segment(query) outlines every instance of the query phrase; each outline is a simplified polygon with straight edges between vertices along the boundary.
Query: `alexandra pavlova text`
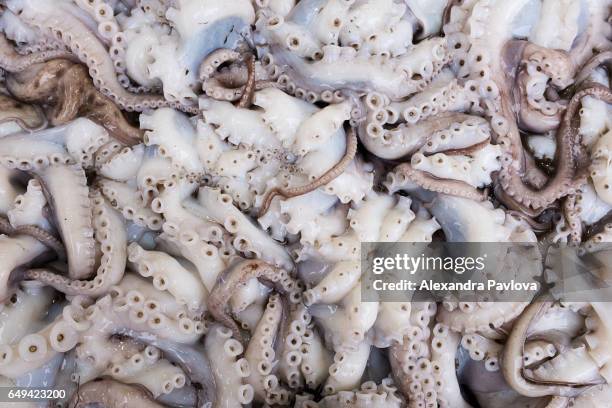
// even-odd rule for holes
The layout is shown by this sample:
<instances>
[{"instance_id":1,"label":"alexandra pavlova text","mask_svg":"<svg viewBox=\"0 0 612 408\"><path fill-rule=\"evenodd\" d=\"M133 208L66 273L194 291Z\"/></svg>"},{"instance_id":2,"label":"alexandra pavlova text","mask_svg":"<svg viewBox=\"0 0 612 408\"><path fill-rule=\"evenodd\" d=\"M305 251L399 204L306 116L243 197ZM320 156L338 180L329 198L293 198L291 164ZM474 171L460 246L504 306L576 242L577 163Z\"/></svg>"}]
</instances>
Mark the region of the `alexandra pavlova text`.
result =
<instances>
[{"instance_id":1,"label":"alexandra pavlova text","mask_svg":"<svg viewBox=\"0 0 612 408\"><path fill-rule=\"evenodd\" d=\"M431 280L420 280L416 281L408 280L402 280L391 282L387 282L379 279L373 281L372 288L377 291L413 291L417 290L422 291L539 291L539 284L536 282L519 282L512 280L506 282L502 282L494 280L480 281L473 281L469 280L462 282L439 282Z\"/></svg>"}]
</instances>

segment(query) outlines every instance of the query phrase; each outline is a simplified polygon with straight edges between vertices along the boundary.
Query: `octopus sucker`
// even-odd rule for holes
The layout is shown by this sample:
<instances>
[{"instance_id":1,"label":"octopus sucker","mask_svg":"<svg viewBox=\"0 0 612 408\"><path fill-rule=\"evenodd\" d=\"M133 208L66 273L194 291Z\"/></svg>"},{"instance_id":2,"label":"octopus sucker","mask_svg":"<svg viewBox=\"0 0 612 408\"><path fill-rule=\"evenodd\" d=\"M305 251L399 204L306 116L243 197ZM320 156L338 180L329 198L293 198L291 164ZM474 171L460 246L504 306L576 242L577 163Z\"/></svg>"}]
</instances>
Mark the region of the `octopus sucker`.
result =
<instances>
[{"instance_id":1,"label":"octopus sucker","mask_svg":"<svg viewBox=\"0 0 612 408\"><path fill-rule=\"evenodd\" d=\"M610 278L612 230L612 33L610 0L0 0L0 386L66 390L50 404L56 407L355 408L493 408L497 407L608 408L612 399L611 306L604 287ZM378 290L365 267L398 259L412 248L421 248L423 257L404 259L414 268L432 270L417 287L433 286L431 299L411 290ZM442 274L477 290L436 291ZM392 273L404 285L413 271L401 267Z\"/></svg>"}]
</instances>

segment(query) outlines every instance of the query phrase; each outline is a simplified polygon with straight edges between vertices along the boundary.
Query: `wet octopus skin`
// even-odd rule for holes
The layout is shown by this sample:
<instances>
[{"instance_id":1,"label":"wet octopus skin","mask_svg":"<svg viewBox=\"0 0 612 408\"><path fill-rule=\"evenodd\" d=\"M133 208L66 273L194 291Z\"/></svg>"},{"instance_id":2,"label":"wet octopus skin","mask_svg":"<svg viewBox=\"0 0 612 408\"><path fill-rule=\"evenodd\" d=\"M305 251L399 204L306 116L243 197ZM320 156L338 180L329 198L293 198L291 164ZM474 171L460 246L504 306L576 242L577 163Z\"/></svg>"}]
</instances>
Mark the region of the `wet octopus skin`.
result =
<instances>
[{"instance_id":1,"label":"wet octopus skin","mask_svg":"<svg viewBox=\"0 0 612 408\"><path fill-rule=\"evenodd\" d=\"M252 54L247 57L248 77L247 82L244 87L243 94L240 99L238 103L238 107L243 108L248 108L252 104L252 100L254 95L256 81L255 72L255 58Z\"/></svg>"},{"instance_id":2,"label":"wet octopus skin","mask_svg":"<svg viewBox=\"0 0 612 408\"><path fill-rule=\"evenodd\" d=\"M5 235L20 234L28 235L38 240L45 245L56 252L60 259L65 259L66 255L62 242L49 232L36 226L31 225L21 226L14 228L7 219L0 217L0 232Z\"/></svg>"},{"instance_id":3,"label":"wet octopus skin","mask_svg":"<svg viewBox=\"0 0 612 408\"><path fill-rule=\"evenodd\" d=\"M362 0L249 1L245 0L90 0L8 0L0 6L0 65L3 69L0 124L0 299L0 381L11 386L49 381L69 384L69 395L58 406L163 406L345 408L469 407L522 406L556 408L606 405L610 394L608 304L548 302L361 302L361 242L485 242L572 243L584 254L607 260L607 242L611 242L612 170L609 0L530 0ZM559 266L553 253L542 262L546 278L554 281ZM143 112L137 119L121 110Z\"/></svg>"},{"instance_id":4,"label":"wet octopus skin","mask_svg":"<svg viewBox=\"0 0 612 408\"><path fill-rule=\"evenodd\" d=\"M158 408L164 405L155 403L146 391L136 386L129 386L116 381L106 379L98 381L90 382L80 388L73 397L68 406L72 408L84 408L96 404L111 408L146 407Z\"/></svg>"},{"instance_id":5,"label":"wet octopus skin","mask_svg":"<svg viewBox=\"0 0 612 408\"><path fill-rule=\"evenodd\" d=\"M276 86L274 82L267 80L261 69L256 59L251 60L252 53L242 57L239 52L226 49L220 49L211 53L201 64L198 71L199 78L202 83L202 90L208 95L216 99L231 101L237 101L243 105L247 104L249 99L253 97L252 93L256 90L260 90L269 87ZM219 67L227 63L233 63L222 72L216 72ZM235 63L246 61L246 68Z\"/></svg>"},{"instance_id":6,"label":"wet octopus skin","mask_svg":"<svg viewBox=\"0 0 612 408\"><path fill-rule=\"evenodd\" d=\"M563 90L575 76L575 70L568 54L558 51L547 50L527 42L520 42L518 45L514 44L507 44L506 48L523 50L520 53L522 56L516 77L515 92L514 98L516 102L520 107L519 112L519 127L523 130L530 131L534 133L544 133L556 129L561 121L562 113L562 107L557 107L557 112L544 113L529 106L527 88L530 76L527 68L528 62L534 58L534 55L544 55L551 65L555 67L554 71L544 69L543 72L554 78L551 85Z\"/></svg>"},{"instance_id":7,"label":"wet octopus skin","mask_svg":"<svg viewBox=\"0 0 612 408\"><path fill-rule=\"evenodd\" d=\"M0 95L0 109L3 113L0 119L0 124L6 123L15 122L24 130L29 131L43 130L47 125L47 121L41 111L29 105L22 104L9 97L4 95Z\"/></svg>"},{"instance_id":8,"label":"wet octopus skin","mask_svg":"<svg viewBox=\"0 0 612 408\"><path fill-rule=\"evenodd\" d=\"M581 99L586 96L593 96L608 103L612 103L612 93L609 89L599 85L595 85L580 91L574 95L567 108L562 124L557 132L559 148L557 152L557 161L560 165L553 179L548 181L547 185L536 193L517 179L520 177L511 166L507 171L500 174L502 187L511 192L512 197L516 196L521 197L522 204L534 211L540 212L553 202L568 192L575 191L580 185L584 184L584 176L576 173L576 160L578 153L575 151L580 149L579 142L576 137L577 130L573 122L574 116L578 110Z\"/></svg>"},{"instance_id":9,"label":"wet octopus skin","mask_svg":"<svg viewBox=\"0 0 612 408\"><path fill-rule=\"evenodd\" d=\"M248 283L250 279L255 278L272 287L284 296L292 296L293 291L297 290L296 283L285 271L260 261L243 261L234 266L223 275L220 276L214 288L212 290L208 302L209 311L215 319L231 329L235 338L242 340L242 336L238 326L230 315L226 312L226 305L232 293Z\"/></svg>"},{"instance_id":10,"label":"wet octopus skin","mask_svg":"<svg viewBox=\"0 0 612 408\"><path fill-rule=\"evenodd\" d=\"M122 107L129 110L141 110L145 107L154 106L168 105L167 101L157 95L142 95L134 94L125 90L114 75L113 63L103 43L99 41L95 33L91 28L91 17L85 17L81 11L70 4L65 2L58 3L57 7L50 7L45 2L28 1L24 2L11 3L12 11L20 15L30 24L35 26L53 36L59 41L64 43L77 58L87 64L98 87L108 96L112 98ZM108 16L108 8L104 8L102 16ZM182 105L169 103L169 105L182 106ZM69 33L64 37L63 32ZM183 107L189 111L190 107ZM105 29L101 25L100 30Z\"/></svg>"},{"instance_id":11,"label":"wet octopus skin","mask_svg":"<svg viewBox=\"0 0 612 408\"><path fill-rule=\"evenodd\" d=\"M347 145L345 154L340 161L316 180L304 186L287 189L275 189L267 193L260 210L259 217L263 216L268 210L274 198L279 195L285 198L289 198L304 195L319 188L329 183L342 174L353 160L357 151L358 143L355 129L352 128L347 131Z\"/></svg>"},{"instance_id":12,"label":"wet octopus skin","mask_svg":"<svg viewBox=\"0 0 612 408\"><path fill-rule=\"evenodd\" d=\"M16 52L13 47L7 39L5 35L0 35L0 65L4 70L15 73L23 71L30 68L33 64L43 63L51 60L63 58L71 58L72 54L68 51L60 50L43 51L27 55L21 55Z\"/></svg>"},{"instance_id":13,"label":"wet octopus skin","mask_svg":"<svg viewBox=\"0 0 612 408\"><path fill-rule=\"evenodd\" d=\"M532 214L538 214L556 200L564 195L559 190L566 190L570 191L580 186L581 181L572 179L577 167L576 161L580 154L580 142L577 137L577 130L572 124L582 98L590 94L606 101L610 101L610 89L595 83L592 91L583 83L578 91L569 101L557 132L557 142L556 161L561 165L553 179L547 181L546 185L538 186L537 193L524 183L519 182L519 177L525 177L531 170L535 170L530 159L524 158L525 152L518 153L516 144L520 144L519 129L510 119L510 134L512 158L518 159L523 175L517 174L515 166L506 165L500 174L500 184L504 192L505 202L510 206L521 209ZM562 87L568 85L573 75L572 61L565 54L552 52L549 58L563 60L554 67L560 71L553 80L553 84ZM505 61L506 69L512 71L517 64L517 60L509 61L529 53L529 47L535 48L532 54L540 52L538 48L524 42L512 41L506 44L507 51L503 55L513 55ZM512 113L511 97L502 97L502 109L507 117L513 117ZM514 98L519 100L520 112L524 112L524 97L522 87L518 85L519 91L515 93ZM586 70L592 70L589 66L599 66L599 57L597 56L590 61L586 63ZM522 73L509 72L507 82L514 78L520 81ZM538 130L544 131L549 128L543 120L537 120L538 126L546 126ZM540 200L539 196L545 197Z\"/></svg>"},{"instance_id":14,"label":"wet octopus skin","mask_svg":"<svg viewBox=\"0 0 612 408\"><path fill-rule=\"evenodd\" d=\"M11 75L7 80L8 89L16 98L28 103L39 103L48 105L47 115L51 125L56 126L67 123L77 117L86 117L103 126L119 141L129 146L139 143L142 138L142 131L128 124L120 110L105 96L101 94L94 88L84 67L66 60L54 60L23 73Z\"/></svg>"},{"instance_id":15,"label":"wet octopus skin","mask_svg":"<svg viewBox=\"0 0 612 408\"><path fill-rule=\"evenodd\" d=\"M181 365L188 374L191 382L199 384L199 389L197 393L197 400L200 405L204 405L210 402L214 407L215 399L215 389L214 378L211 370L209 361L205 356L201 347L191 347L185 348L178 344L162 339L152 337L145 334L129 332L127 335L140 341L158 348L171 357L174 362Z\"/></svg>"}]
</instances>

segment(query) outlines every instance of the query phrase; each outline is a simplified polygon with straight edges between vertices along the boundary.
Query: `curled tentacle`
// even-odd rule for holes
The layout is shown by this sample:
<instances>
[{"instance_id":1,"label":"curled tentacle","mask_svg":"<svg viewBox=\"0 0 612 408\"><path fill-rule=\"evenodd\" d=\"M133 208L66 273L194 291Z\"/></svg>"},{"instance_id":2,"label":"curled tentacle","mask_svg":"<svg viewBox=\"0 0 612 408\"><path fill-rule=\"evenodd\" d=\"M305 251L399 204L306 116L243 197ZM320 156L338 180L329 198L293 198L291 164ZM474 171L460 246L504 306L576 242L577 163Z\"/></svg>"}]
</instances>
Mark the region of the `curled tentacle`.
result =
<instances>
[{"instance_id":1,"label":"curled tentacle","mask_svg":"<svg viewBox=\"0 0 612 408\"><path fill-rule=\"evenodd\" d=\"M526 222L536 233L540 232L544 232L549 230L551 226L550 223L546 223L540 222L530 216L529 215L516 210L509 210L507 213L512 216L514 216Z\"/></svg>"},{"instance_id":2,"label":"curled tentacle","mask_svg":"<svg viewBox=\"0 0 612 408\"><path fill-rule=\"evenodd\" d=\"M285 271L258 260L246 260L238 263L230 268L218 278L217 282L208 299L208 307L209 311L214 318L232 330L233 336L241 341L243 337L237 324L228 312L227 307L229 300L234 292L241 287L245 286L251 278L257 278L263 283L273 287L282 295L287 296L297 289L297 282Z\"/></svg>"},{"instance_id":3,"label":"curled tentacle","mask_svg":"<svg viewBox=\"0 0 612 408\"><path fill-rule=\"evenodd\" d=\"M591 84L587 87L577 92L572 98L568 106L563 120L557 134L557 147L556 160L558 167L555 174L542 189L536 191L531 189L522 182L520 174L516 168L511 165L505 165L500 174L501 185L507 197L521 207L526 207L538 215L547 208L556 200L570 193L583 185L585 176L577 170L580 146L578 138L578 130L574 119L582 100L586 96L591 96L612 104L612 93L610 89L597 84Z\"/></svg>"},{"instance_id":4,"label":"curled tentacle","mask_svg":"<svg viewBox=\"0 0 612 408\"><path fill-rule=\"evenodd\" d=\"M522 349L529 334L530 328L551 306L551 302L540 300L530 305L529 305L514 324L512 331L506 342L502 355L502 370L504 377L510 386L516 391L523 395L534 397L538 397L552 395L563 397L575 397L581 393L581 388L568 385L540 384L525 380L523 372L524 359Z\"/></svg>"},{"instance_id":5,"label":"curled tentacle","mask_svg":"<svg viewBox=\"0 0 612 408\"><path fill-rule=\"evenodd\" d=\"M316 180L304 186L284 189L280 188L276 188L269 192L264 199L259 215L261 217L266 214L274 198L278 195L288 198L300 196L315 190L329 183L342 174L353 160L357 151L358 143L356 133L352 127L347 133L347 141L345 154L339 162Z\"/></svg>"},{"instance_id":6,"label":"curled tentacle","mask_svg":"<svg viewBox=\"0 0 612 408\"><path fill-rule=\"evenodd\" d=\"M101 244L102 259L96 275L91 281L73 279L58 274L54 271L45 268L41 269L30 269L24 273L26 278L37 280L51 286L68 295L100 296L106 294L112 286L117 284L124 275L127 255L127 235L123 221L118 213L109 206L99 195L93 198L93 210L95 214L94 225L96 232L95 237Z\"/></svg>"},{"instance_id":7,"label":"curled tentacle","mask_svg":"<svg viewBox=\"0 0 612 408\"><path fill-rule=\"evenodd\" d=\"M205 93L212 98L217 100L234 101L239 101L237 106L241 108L245 108L249 107L255 91L274 86L277 84L267 80L265 76L258 67L256 59L251 53L245 58L239 52L228 49L219 49L208 55L201 64L199 70L199 77L202 82L202 88ZM217 71L222 65L227 63L231 63L230 67ZM244 65L239 63L244 62Z\"/></svg>"}]
</instances>

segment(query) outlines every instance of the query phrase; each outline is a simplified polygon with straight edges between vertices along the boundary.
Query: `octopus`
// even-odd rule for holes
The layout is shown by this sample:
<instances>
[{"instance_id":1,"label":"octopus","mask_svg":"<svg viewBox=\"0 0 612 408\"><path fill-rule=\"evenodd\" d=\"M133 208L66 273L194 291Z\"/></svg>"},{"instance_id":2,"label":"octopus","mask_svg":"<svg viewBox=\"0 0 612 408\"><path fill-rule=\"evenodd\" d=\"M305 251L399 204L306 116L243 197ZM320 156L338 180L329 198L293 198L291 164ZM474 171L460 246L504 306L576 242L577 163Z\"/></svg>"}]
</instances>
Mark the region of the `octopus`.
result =
<instances>
[{"instance_id":1,"label":"octopus","mask_svg":"<svg viewBox=\"0 0 612 408\"><path fill-rule=\"evenodd\" d=\"M52 404L56 407L206 407L383 408L610 407L612 375L609 284L612 280L612 3L608 0L174 0L0 0L0 386L65 390ZM376 254L420 248L423 258L475 259L486 251L488 271L463 275L466 267L456 264L444 273L453 280L528 273L527 281L539 290L503 299L499 292L449 290L442 295L409 290L371 295L371 274L366 263Z\"/></svg>"},{"instance_id":2,"label":"octopus","mask_svg":"<svg viewBox=\"0 0 612 408\"><path fill-rule=\"evenodd\" d=\"M117 140L126 145L138 144L142 138L142 131L130 125L116 106L110 99L97 91L93 85L85 67L67 60L55 59L41 65L37 65L26 71L8 76L6 82L8 91L19 100L25 103L37 103L45 107L47 120L51 126L58 126L69 122L78 117L85 117L103 126Z\"/></svg>"}]
</instances>

